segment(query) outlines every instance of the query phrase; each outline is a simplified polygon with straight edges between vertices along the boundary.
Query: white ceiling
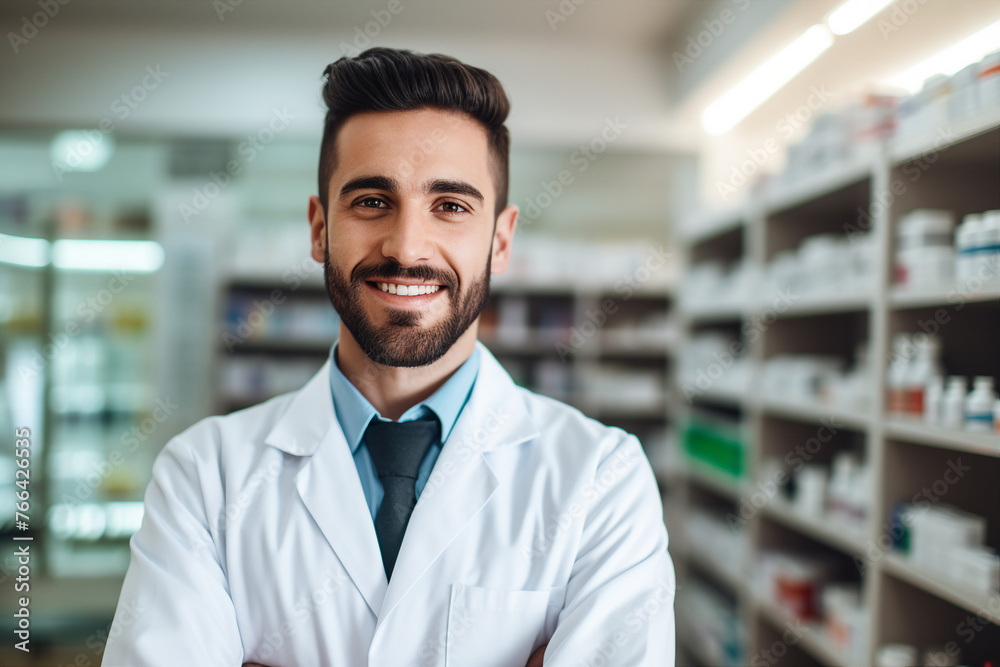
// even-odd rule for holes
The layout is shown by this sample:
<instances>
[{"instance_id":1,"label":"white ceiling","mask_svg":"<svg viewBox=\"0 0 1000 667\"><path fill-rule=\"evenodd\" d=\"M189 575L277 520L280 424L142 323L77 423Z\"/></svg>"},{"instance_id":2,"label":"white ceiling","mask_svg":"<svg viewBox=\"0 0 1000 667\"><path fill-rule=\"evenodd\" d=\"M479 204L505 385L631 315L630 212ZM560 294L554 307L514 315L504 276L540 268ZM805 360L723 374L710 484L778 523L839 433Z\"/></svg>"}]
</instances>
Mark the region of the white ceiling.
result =
<instances>
[{"instance_id":1,"label":"white ceiling","mask_svg":"<svg viewBox=\"0 0 1000 667\"><path fill-rule=\"evenodd\" d=\"M514 138L526 145L570 146L593 137L607 118L619 117L629 125L618 146L693 151L705 141L697 124L700 111L758 64L824 17L841 0L366 0L362 2L302 0L72 0L15 54L12 48L0 48L0 124L39 127L88 126L111 114L112 101L141 81L146 65L159 65L171 75L118 127L164 133L235 136L261 128L276 107L297 115L288 135L314 137L320 129L319 78L325 64L356 48L355 37L368 28L372 44L448 53L497 73L514 101L510 124ZM865 82L887 77L1000 17L1000 3L990 0L899 0L853 34L837 39L835 46L740 124L738 135L771 131L777 118L802 103L812 85L823 85L841 95L852 94ZM691 64L679 69L673 58L726 10L735 17ZM20 31L24 18L39 12L38 0L7 0L0 4L2 34ZM904 8L904 24L889 34L878 23ZM398 15L386 10L398 2Z\"/></svg>"},{"instance_id":2,"label":"white ceiling","mask_svg":"<svg viewBox=\"0 0 1000 667\"><path fill-rule=\"evenodd\" d=\"M551 16L559 16L560 2L400 0L400 13L388 14L389 0L366 2L265 1L244 0L220 18L215 7L234 0L185 0L141 2L76 0L67 5L16 54L0 48L0 70L7 92L0 100L0 122L20 126L89 126L110 114L112 101L141 81L146 65L159 66L170 76L135 109L120 127L182 134L231 135L255 131L268 121L273 108L286 108L297 117L288 134L314 136L320 131L319 78L326 64L355 49L357 31L376 33L370 44L447 53L494 72L503 81L514 103L510 126L516 140L528 144L571 145L595 137L607 118L620 117L631 129L622 137L622 145L669 147L686 145L688 136L664 123L668 101L665 65L655 52L697 1L587 0L577 7L572 0L562 0L562 6L575 8L564 20L550 25ZM37 3L15 0L0 7L4 34L20 25L22 17L38 10ZM392 19L381 27L372 12Z\"/></svg>"}]
</instances>

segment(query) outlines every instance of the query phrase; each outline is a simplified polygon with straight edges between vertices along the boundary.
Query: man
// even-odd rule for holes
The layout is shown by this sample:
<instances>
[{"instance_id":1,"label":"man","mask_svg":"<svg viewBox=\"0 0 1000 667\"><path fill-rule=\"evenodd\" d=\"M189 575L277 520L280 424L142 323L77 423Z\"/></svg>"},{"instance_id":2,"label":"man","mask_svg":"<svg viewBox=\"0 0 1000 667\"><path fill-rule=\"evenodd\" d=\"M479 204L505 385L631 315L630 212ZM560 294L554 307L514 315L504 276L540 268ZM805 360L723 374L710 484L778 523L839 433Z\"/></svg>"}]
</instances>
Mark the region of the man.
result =
<instances>
[{"instance_id":1,"label":"man","mask_svg":"<svg viewBox=\"0 0 1000 667\"><path fill-rule=\"evenodd\" d=\"M635 437L587 418L574 409L516 386L477 338L479 313L488 296L490 275L507 269L519 209L507 202L509 101L495 76L450 58L378 48L328 66L323 95L328 106L319 165L319 194L308 201L313 258L323 262L330 299L341 316L340 336L323 368L304 388L230 415L203 420L169 442L154 465L143 525L132 541L132 558L102 664L113 666L176 665L371 666L673 665L673 574L655 479Z\"/></svg>"}]
</instances>

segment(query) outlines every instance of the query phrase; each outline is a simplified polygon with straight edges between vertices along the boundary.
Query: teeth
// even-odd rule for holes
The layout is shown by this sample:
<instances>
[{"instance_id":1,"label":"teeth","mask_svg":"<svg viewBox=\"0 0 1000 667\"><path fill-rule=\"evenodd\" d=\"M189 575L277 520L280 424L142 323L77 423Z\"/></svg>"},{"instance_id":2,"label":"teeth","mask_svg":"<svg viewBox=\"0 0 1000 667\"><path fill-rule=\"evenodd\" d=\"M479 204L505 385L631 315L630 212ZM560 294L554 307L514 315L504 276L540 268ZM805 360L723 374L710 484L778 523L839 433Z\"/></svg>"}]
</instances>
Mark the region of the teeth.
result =
<instances>
[{"instance_id":1,"label":"teeth","mask_svg":"<svg viewBox=\"0 0 1000 667\"><path fill-rule=\"evenodd\" d=\"M380 282L378 285L381 291L404 296L414 296L434 293L440 289L440 285L399 285L391 283Z\"/></svg>"}]
</instances>

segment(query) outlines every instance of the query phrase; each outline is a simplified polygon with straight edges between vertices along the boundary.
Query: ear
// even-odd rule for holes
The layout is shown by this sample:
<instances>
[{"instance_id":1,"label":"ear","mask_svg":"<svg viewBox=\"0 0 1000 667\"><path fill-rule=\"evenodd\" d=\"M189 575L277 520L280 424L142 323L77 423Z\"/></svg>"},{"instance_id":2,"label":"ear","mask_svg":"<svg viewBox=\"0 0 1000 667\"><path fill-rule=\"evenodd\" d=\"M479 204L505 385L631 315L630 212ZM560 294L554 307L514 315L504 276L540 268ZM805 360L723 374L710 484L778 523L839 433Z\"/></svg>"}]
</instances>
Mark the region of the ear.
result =
<instances>
[{"instance_id":1,"label":"ear","mask_svg":"<svg viewBox=\"0 0 1000 667\"><path fill-rule=\"evenodd\" d=\"M308 215L311 232L311 256L317 262L322 264L324 261L324 253L327 241L325 214L319 198L315 195L309 196Z\"/></svg>"},{"instance_id":2,"label":"ear","mask_svg":"<svg viewBox=\"0 0 1000 667\"><path fill-rule=\"evenodd\" d=\"M509 264L512 242L516 228L519 210L516 205L511 204L505 207L497 217L492 246L491 274L500 274L506 271Z\"/></svg>"}]
</instances>

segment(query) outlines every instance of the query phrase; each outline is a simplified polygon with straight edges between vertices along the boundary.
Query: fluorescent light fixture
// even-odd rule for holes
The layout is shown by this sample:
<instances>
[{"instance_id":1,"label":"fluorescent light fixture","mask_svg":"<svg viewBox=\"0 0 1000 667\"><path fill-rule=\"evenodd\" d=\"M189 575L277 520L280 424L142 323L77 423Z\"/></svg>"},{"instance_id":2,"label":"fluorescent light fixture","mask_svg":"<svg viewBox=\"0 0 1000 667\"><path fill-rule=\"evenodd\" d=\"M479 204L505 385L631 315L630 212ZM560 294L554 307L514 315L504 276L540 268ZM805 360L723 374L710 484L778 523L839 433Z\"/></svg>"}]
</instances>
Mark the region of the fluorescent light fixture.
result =
<instances>
[{"instance_id":1,"label":"fluorescent light fixture","mask_svg":"<svg viewBox=\"0 0 1000 667\"><path fill-rule=\"evenodd\" d=\"M835 35L846 35L862 25L888 5L896 0L847 0L830 13L826 21L829 28Z\"/></svg>"},{"instance_id":2,"label":"fluorescent light fixture","mask_svg":"<svg viewBox=\"0 0 1000 667\"><path fill-rule=\"evenodd\" d=\"M814 25L805 31L802 35L756 69L728 92L706 108L701 117L702 127L711 134L723 134L738 123L812 62L833 43L833 36L825 25Z\"/></svg>"},{"instance_id":3,"label":"fluorescent light fixture","mask_svg":"<svg viewBox=\"0 0 1000 667\"><path fill-rule=\"evenodd\" d=\"M925 80L936 74L951 75L968 65L978 62L986 55L1000 48L1000 21L992 24L930 58L892 78L887 83L915 92L921 88Z\"/></svg>"},{"instance_id":4,"label":"fluorescent light fixture","mask_svg":"<svg viewBox=\"0 0 1000 667\"><path fill-rule=\"evenodd\" d=\"M0 233L0 262L20 266L37 268L46 266L50 260L50 243L45 239L15 236Z\"/></svg>"},{"instance_id":5,"label":"fluorescent light fixture","mask_svg":"<svg viewBox=\"0 0 1000 667\"><path fill-rule=\"evenodd\" d=\"M86 240L64 239L55 241L53 249L53 261L56 268L67 270L110 271L122 271L142 273L154 272L162 266L164 259L164 251L159 243L151 241L111 240Z\"/></svg>"},{"instance_id":6,"label":"fluorescent light fixture","mask_svg":"<svg viewBox=\"0 0 1000 667\"><path fill-rule=\"evenodd\" d=\"M50 147L51 158L63 171L95 172L104 167L110 158L114 150L114 143L112 137L97 129L84 131L80 130L69 130L61 132L55 136Z\"/></svg>"},{"instance_id":7,"label":"fluorescent light fixture","mask_svg":"<svg viewBox=\"0 0 1000 667\"><path fill-rule=\"evenodd\" d=\"M125 271L139 273L155 272L162 266L165 254L161 244L152 241L112 240L83 240L69 239L57 240L53 245L44 239L14 236L0 233L0 262L25 267L45 267L51 260L58 270Z\"/></svg>"}]
</instances>

